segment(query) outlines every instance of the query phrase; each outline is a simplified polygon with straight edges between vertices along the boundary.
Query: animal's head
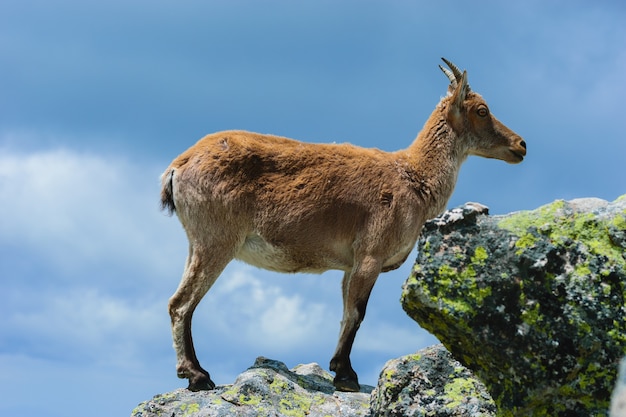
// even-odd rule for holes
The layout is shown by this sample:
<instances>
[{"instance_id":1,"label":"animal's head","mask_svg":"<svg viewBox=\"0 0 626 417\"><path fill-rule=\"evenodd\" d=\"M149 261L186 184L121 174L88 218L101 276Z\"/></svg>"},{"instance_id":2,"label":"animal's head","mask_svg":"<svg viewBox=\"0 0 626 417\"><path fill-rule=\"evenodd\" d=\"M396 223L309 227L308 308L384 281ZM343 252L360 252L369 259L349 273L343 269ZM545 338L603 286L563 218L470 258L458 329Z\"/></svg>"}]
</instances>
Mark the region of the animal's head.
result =
<instances>
[{"instance_id":1,"label":"animal's head","mask_svg":"<svg viewBox=\"0 0 626 417\"><path fill-rule=\"evenodd\" d=\"M439 66L451 82L448 88L449 98L446 117L448 122L458 136L463 138L468 147L467 152L471 155L476 155L488 158L495 158L511 163L520 163L526 154L526 143L522 138L499 121L491 112L486 102L481 96L470 89L466 70L461 72L458 67L444 58L442 59L450 69Z\"/></svg>"}]
</instances>

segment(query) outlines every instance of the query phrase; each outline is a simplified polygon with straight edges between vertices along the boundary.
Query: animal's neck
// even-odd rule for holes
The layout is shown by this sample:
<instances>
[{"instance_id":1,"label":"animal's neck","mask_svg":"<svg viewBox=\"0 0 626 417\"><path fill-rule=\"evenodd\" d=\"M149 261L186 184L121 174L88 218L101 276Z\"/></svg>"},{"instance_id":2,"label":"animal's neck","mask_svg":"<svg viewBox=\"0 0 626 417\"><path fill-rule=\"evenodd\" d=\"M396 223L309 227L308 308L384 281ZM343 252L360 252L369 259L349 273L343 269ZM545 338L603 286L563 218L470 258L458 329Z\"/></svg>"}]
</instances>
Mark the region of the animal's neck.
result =
<instances>
[{"instance_id":1,"label":"animal's neck","mask_svg":"<svg viewBox=\"0 0 626 417\"><path fill-rule=\"evenodd\" d=\"M467 157L466 152L458 148L459 141L456 134L446 120L444 103L440 103L428 120L416 139L410 147L404 151L407 165L406 170L414 179L417 194L428 203L424 206L430 208L426 218L432 218L441 213L445 208L448 200L453 192L461 165Z\"/></svg>"}]
</instances>

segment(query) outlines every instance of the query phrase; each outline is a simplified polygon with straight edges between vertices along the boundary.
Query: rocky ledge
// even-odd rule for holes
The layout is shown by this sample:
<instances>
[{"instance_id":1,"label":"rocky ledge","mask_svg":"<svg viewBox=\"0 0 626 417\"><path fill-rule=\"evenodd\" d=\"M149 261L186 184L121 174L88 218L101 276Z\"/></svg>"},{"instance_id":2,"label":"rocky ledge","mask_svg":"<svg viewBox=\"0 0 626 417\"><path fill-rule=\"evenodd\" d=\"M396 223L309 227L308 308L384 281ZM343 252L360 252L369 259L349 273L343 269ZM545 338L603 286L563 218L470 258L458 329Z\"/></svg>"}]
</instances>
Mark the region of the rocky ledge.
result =
<instances>
[{"instance_id":1,"label":"rocky ledge","mask_svg":"<svg viewBox=\"0 0 626 417\"><path fill-rule=\"evenodd\" d=\"M186 389L181 389L165 394L155 396L152 400L142 403L132 412L131 417L183 416L212 417L302 416L368 416L371 387L364 386L361 393L335 392L331 375L316 364L302 365L290 370L281 362L259 356L253 366L239 376L233 384L218 386L213 391L193 392Z\"/></svg>"},{"instance_id":2,"label":"rocky ledge","mask_svg":"<svg viewBox=\"0 0 626 417\"><path fill-rule=\"evenodd\" d=\"M300 365L290 370L281 362L260 357L253 366L239 376L233 384L220 386L211 391L193 392L183 389L159 395L148 401L142 403L132 411L131 417L183 416L206 417L305 417L355 417L364 416L381 417L420 416L443 417L494 417L495 406L485 388L470 372L454 359L442 345L437 345L408 356L389 361L383 370L377 387L363 386L360 393L335 392L331 375L316 364Z\"/></svg>"},{"instance_id":3,"label":"rocky ledge","mask_svg":"<svg viewBox=\"0 0 626 417\"><path fill-rule=\"evenodd\" d=\"M421 326L434 334L457 359L485 383L497 406L499 416L606 416L619 362L626 352L626 308L625 297L626 275L626 195L611 203L597 199L558 201L534 210L499 216L488 216L484 207L470 204L450 211L426 225L419 243L419 255L412 274L405 284L402 299L403 307Z\"/></svg>"}]
</instances>

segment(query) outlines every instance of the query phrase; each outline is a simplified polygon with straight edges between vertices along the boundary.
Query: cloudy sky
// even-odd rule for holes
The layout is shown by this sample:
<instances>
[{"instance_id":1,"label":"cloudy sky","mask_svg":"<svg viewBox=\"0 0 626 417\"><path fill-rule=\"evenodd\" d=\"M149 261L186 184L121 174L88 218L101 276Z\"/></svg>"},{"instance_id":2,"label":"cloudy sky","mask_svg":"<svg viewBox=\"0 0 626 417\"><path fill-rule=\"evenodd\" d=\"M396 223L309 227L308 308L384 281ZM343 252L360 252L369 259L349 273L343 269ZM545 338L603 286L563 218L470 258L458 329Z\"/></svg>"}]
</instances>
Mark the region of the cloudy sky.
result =
<instances>
[{"instance_id":1,"label":"cloudy sky","mask_svg":"<svg viewBox=\"0 0 626 417\"><path fill-rule=\"evenodd\" d=\"M472 88L484 96L495 115L528 142L528 157L521 166L472 157L464 166L449 207L472 201L482 202L495 214L538 207L553 200L592 196L612 200L626 192L626 117L623 104L626 93L626 3L619 1L430 2L414 1L149 1L7 0L0 3L0 373L0 415L64 417L129 415L136 403L187 384L177 379L166 305L181 276L188 244L177 220L158 211L158 177L172 159L207 133L228 129L243 129L286 136L312 142L345 142L392 151L408 146L447 89L447 80L437 67L443 55L467 70ZM340 321L340 272L329 272L321 276L274 274L233 262L195 312L194 327L198 357L218 384L230 383L260 355L284 361L289 366L316 361L326 368L334 349ZM353 363L363 383L374 385L385 360L413 352L437 341L404 314L398 301L401 285L409 272L413 254L401 269L380 276L353 351Z\"/></svg>"}]
</instances>

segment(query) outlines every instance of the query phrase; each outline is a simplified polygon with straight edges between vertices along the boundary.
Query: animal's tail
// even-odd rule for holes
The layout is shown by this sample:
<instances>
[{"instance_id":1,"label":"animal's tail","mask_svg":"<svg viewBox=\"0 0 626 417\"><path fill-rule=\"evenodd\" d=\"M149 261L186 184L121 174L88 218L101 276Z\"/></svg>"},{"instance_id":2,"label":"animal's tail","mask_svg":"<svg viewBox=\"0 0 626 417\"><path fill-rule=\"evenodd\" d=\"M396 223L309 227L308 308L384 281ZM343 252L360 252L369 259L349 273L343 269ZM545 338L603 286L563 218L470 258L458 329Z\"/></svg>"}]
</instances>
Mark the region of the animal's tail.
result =
<instances>
[{"instance_id":1,"label":"animal's tail","mask_svg":"<svg viewBox=\"0 0 626 417\"><path fill-rule=\"evenodd\" d=\"M175 172L174 168L169 168L161 177L161 199L160 203L161 209L165 211L171 216L176 210L175 203L173 197L173 177Z\"/></svg>"}]
</instances>

